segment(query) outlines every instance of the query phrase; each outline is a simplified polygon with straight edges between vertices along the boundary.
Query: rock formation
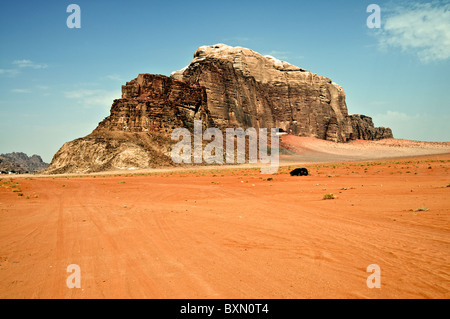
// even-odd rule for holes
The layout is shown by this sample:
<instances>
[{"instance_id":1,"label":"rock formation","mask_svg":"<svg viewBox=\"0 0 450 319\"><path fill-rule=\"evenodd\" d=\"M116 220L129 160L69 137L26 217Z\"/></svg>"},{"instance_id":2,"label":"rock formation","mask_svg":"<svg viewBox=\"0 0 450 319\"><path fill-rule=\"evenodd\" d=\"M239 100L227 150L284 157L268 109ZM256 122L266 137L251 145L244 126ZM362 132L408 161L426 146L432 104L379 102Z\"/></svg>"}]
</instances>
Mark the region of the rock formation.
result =
<instances>
[{"instance_id":1,"label":"rock formation","mask_svg":"<svg viewBox=\"0 0 450 319\"><path fill-rule=\"evenodd\" d=\"M5 173L12 172L21 174L26 173L31 173L40 171L46 169L50 164L45 163L39 155L32 155L30 158L27 154L20 152L14 152L12 153L4 154L0 154L0 171Z\"/></svg>"},{"instance_id":2,"label":"rock formation","mask_svg":"<svg viewBox=\"0 0 450 319\"><path fill-rule=\"evenodd\" d=\"M196 83L191 84L160 75L140 74L137 78L122 86L122 99L115 100L111 108L111 115L101 122L93 133L97 135L105 131L137 132L170 133L176 127L192 127L194 119L202 120L205 124L214 125L210 120L206 102L207 98L205 89Z\"/></svg>"},{"instance_id":3,"label":"rock formation","mask_svg":"<svg viewBox=\"0 0 450 319\"><path fill-rule=\"evenodd\" d=\"M47 173L91 172L115 169L147 168L173 164L170 157L170 149L174 142L169 139L174 128L183 127L192 129L194 120L201 119L205 127L279 128L291 134L341 142L357 139L373 140L393 137L389 128L375 128L371 118L361 115L348 115L344 90L328 78L320 76L270 56L263 56L249 49L218 44L213 46L202 46L195 52L193 61L183 70L173 72L170 78L160 75L142 74L122 87L122 98L113 102L110 116L104 119L90 135L65 144L55 155Z\"/></svg>"},{"instance_id":4,"label":"rock formation","mask_svg":"<svg viewBox=\"0 0 450 319\"><path fill-rule=\"evenodd\" d=\"M391 129L375 128L370 117L349 115L345 101L345 91L326 77L315 74L270 56L263 56L249 49L218 44L213 46L202 46L195 52L193 61L185 69L171 73L172 78L201 85L206 88L208 108L214 121L217 126L240 127L277 127L289 133L301 136L309 136L339 142L344 142L354 139L379 139L392 137Z\"/></svg>"},{"instance_id":5,"label":"rock formation","mask_svg":"<svg viewBox=\"0 0 450 319\"><path fill-rule=\"evenodd\" d=\"M52 174L65 173L85 173L121 169L138 169L151 168L172 164L170 153L173 142L170 138L171 131L178 127L192 128L195 119L202 120L205 126L213 126L206 104L206 89L196 84L190 84L161 75L141 74L137 78L122 86L122 98L113 101L110 116L104 119L90 135L64 144L62 148L56 153L47 172Z\"/></svg>"}]
</instances>

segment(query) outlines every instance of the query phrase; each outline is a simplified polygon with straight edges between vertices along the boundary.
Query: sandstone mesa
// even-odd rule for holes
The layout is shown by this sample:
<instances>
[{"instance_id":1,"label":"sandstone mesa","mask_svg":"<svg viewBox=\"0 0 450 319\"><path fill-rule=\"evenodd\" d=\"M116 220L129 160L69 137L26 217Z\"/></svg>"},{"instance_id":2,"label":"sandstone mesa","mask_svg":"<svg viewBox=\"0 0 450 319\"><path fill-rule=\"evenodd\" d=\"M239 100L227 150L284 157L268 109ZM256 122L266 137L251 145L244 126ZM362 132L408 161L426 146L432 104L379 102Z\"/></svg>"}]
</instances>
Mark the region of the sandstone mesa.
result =
<instances>
[{"instance_id":1,"label":"sandstone mesa","mask_svg":"<svg viewBox=\"0 0 450 319\"><path fill-rule=\"evenodd\" d=\"M170 77L150 74L142 74L122 87L122 98L113 101L109 116L103 120L93 132L87 136L64 144L54 157L46 173L87 173L118 169L138 169L153 168L165 165L173 165L170 155L171 147L174 143L170 138L171 131L179 127L193 128L194 120L201 120L205 127L232 128L279 128L290 134L310 137L337 142L346 142L358 139L377 140L394 137L390 128L374 127L371 117L348 113L344 89L327 78L310 72L270 56L264 56L247 48L218 45L198 47L191 63L183 69L172 73Z\"/></svg>"}]
</instances>

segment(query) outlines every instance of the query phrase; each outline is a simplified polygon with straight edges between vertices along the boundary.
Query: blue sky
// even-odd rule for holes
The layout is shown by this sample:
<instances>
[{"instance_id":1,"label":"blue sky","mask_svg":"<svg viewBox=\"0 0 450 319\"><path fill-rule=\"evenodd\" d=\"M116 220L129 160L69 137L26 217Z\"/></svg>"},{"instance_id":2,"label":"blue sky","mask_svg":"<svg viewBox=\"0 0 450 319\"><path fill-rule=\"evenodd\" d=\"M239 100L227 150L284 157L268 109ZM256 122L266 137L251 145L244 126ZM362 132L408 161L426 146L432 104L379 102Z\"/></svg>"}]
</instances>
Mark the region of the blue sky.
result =
<instances>
[{"instance_id":1,"label":"blue sky","mask_svg":"<svg viewBox=\"0 0 450 319\"><path fill-rule=\"evenodd\" d=\"M121 86L141 73L168 74L189 64L198 46L220 43L250 48L262 54L269 54L315 73L329 77L345 89L349 113L359 113L373 117L376 126L387 126L392 128L396 138L430 141L450 141L450 100L448 96L450 85L450 1L444 1L299 1L140 1L136 0L118 1L73 0L29 1L18 0L0 2L0 111L1 123L0 154L15 151L41 155L48 163L64 142L88 135L109 112L113 99L120 98ZM69 14L65 11L71 2L81 7L81 29L69 29L65 23ZM367 6L373 2L381 8L381 29L367 28Z\"/></svg>"}]
</instances>

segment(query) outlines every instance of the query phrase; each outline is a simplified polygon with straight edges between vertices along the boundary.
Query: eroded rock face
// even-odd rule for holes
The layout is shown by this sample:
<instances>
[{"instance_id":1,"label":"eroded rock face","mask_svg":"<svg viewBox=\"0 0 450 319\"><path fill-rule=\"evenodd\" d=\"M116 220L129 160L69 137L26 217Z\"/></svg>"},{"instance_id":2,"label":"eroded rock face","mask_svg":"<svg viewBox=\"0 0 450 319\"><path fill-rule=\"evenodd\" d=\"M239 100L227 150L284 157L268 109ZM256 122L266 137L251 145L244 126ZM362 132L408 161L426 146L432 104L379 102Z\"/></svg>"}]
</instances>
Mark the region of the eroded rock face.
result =
<instances>
[{"instance_id":1,"label":"eroded rock face","mask_svg":"<svg viewBox=\"0 0 450 319\"><path fill-rule=\"evenodd\" d=\"M206 102L207 98L205 89L197 84L189 84L185 82L172 79L162 75L140 74L137 78L122 86L122 98L114 101L111 110L111 114L104 120L99 125L92 134L97 134L104 131L144 132L163 133L170 133L175 127L188 127L192 126L195 119L201 120L205 123L211 124Z\"/></svg>"},{"instance_id":2,"label":"eroded rock face","mask_svg":"<svg viewBox=\"0 0 450 319\"><path fill-rule=\"evenodd\" d=\"M202 120L205 125L213 126L206 103L206 89L196 84L191 84L160 75L140 74L137 78L122 86L122 98L113 102L110 115L102 121L90 135L64 144L62 148L56 153L50 165L46 172L51 174L72 173L87 173L111 170L152 168L165 165L173 165L170 155L170 150L173 143L169 137L174 128L183 127L192 128L196 119Z\"/></svg>"},{"instance_id":3,"label":"eroded rock face","mask_svg":"<svg viewBox=\"0 0 450 319\"><path fill-rule=\"evenodd\" d=\"M375 139L393 137L389 129L375 129L372 122L348 114L344 90L328 78L310 72L270 56L264 56L249 49L218 44L219 45L201 47L195 52L193 61L183 70L172 73L171 77L194 84L198 83L206 88L208 108L216 125L231 127L280 128L289 133L301 136L309 136L339 142L343 142L353 139Z\"/></svg>"}]
</instances>

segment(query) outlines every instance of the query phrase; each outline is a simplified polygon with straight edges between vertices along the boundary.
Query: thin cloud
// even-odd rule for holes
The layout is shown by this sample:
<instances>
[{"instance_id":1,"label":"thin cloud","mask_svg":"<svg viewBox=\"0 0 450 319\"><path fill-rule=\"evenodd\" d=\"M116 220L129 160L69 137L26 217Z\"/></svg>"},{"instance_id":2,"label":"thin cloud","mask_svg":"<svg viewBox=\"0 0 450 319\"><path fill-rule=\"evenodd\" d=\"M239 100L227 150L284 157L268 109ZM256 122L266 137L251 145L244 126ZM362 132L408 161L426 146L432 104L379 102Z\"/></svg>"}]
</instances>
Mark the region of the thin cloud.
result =
<instances>
[{"instance_id":1,"label":"thin cloud","mask_svg":"<svg viewBox=\"0 0 450 319\"><path fill-rule=\"evenodd\" d=\"M16 65L20 68L25 68L40 69L44 69L48 67L48 65L46 64L41 64L33 62L34 61L23 59L25 60L14 60L12 64Z\"/></svg>"},{"instance_id":2,"label":"thin cloud","mask_svg":"<svg viewBox=\"0 0 450 319\"><path fill-rule=\"evenodd\" d=\"M15 75L19 73L19 71L15 69L0 69L0 75L4 75L2 74L9 75Z\"/></svg>"},{"instance_id":3,"label":"thin cloud","mask_svg":"<svg viewBox=\"0 0 450 319\"><path fill-rule=\"evenodd\" d=\"M105 76L105 78L110 80L117 81L123 81L123 80L120 75L116 74L113 74Z\"/></svg>"},{"instance_id":4,"label":"thin cloud","mask_svg":"<svg viewBox=\"0 0 450 319\"><path fill-rule=\"evenodd\" d=\"M222 42L227 43L236 43L243 44L247 43L251 41L251 38L247 37L237 36L233 36L235 37L230 37L224 38L223 37Z\"/></svg>"},{"instance_id":5,"label":"thin cloud","mask_svg":"<svg viewBox=\"0 0 450 319\"><path fill-rule=\"evenodd\" d=\"M81 89L77 90L64 92L64 96L69 99L76 99L78 103L82 105L87 108L92 107L101 106L105 106L110 107L114 99L120 98L120 91L92 90L85 89Z\"/></svg>"},{"instance_id":6,"label":"thin cloud","mask_svg":"<svg viewBox=\"0 0 450 319\"><path fill-rule=\"evenodd\" d=\"M386 113L382 114L378 114L377 117L380 121L385 122L404 121L411 121L411 120L420 118L421 117L417 114L412 116L402 112L400 112L388 110Z\"/></svg>"},{"instance_id":7,"label":"thin cloud","mask_svg":"<svg viewBox=\"0 0 450 319\"><path fill-rule=\"evenodd\" d=\"M391 103L387 101L371 101L367 103L369 104L367 105L376 106L381 106L390 105Z\"/></svg>"},{"instance_id":8,"label":"thin cloud","mask_svg":"<svg viewBox=\"0 0 450 319\"><path fill-rule=\"evenodd\" d=\"M16 93L31 93L31 91L27 89L12 89L11 92Z\"/></svg>"},{"instance_id":9,"label":"thin cloud","mask_svg":"<svg viewBox=\"0 0 450 319\"><path fill-rule=\"evenodd\" d=\"M66 98L73 99L81 99L94 96L98 94L104 92L101 90L92 90L80 89L82 90L77 90L64 92L64 96L65 94Z\"/></svg>"},{"instance_id":10,"label":"thin cloud","mask_svg":"<svg viewBox=\"0 0 450 319\"><path fill-rule=\"evenodd\" d=\"M382 21L384 18L384 23L378 35L380 48L386 49L390 47L398 47L404 52L410 52L416 54L421 61L425 63L450 59L450 5L449 1L436 1L428 3L413 3L406 6L386 10L384 15L382 11Z\"/></svg>"},{"instance_id":11,"label":"thin cloud","mask_svg":"<svg viewBox=\"0 0 450 319\"><path fill-rule=\"evenodd\" d=\"M14 76L20 73L22 69L27 69L25 68L34 69L44 69L48 67L48 65L43 63L36 63L30 60L24 59L22 60L15 60L10 64L14 65L14 68L4 68L0 69L0 75L5 75Z\"/></svg>"}]
</instances>

